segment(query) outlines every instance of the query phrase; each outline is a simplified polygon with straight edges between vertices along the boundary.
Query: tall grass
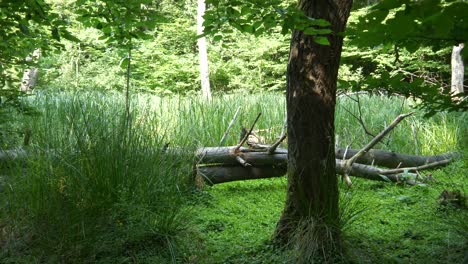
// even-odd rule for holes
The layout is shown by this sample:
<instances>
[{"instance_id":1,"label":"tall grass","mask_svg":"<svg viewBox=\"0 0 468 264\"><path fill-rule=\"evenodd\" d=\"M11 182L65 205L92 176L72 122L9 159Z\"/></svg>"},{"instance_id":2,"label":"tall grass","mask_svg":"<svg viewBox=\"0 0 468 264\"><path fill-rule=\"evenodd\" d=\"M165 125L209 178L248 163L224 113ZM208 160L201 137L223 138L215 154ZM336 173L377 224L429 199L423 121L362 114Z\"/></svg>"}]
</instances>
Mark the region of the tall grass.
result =
<instances>
[{"instance_id":1,"label":"tall grass","mask_svg":"<svg viewBox=\"0 0 468 264\"><path fill-rule=\"evenodd\" d=\"M12 241L17 248L23 246L30 251L44 252L44 259L36 252L28 253L35 256L37 261L85 262L100 261L103 257L134 258L136 253L146 249L151 254L175 259L177 239L186 232L188 227L187 212L184 208L190 188L188 177L191 171L191 157L183 152L163 152L164 137L153 132L159 121L145 108L135 108L130 118L125 115L124 99L119 96L110 97L99 94L83 94L79 95L47 95L38 97L34 103L42 112L42 117L29 121L34 134L33 147L37 153L27 161L11 168L7 179L9 186L3 206L9 226L22 228L9 230L15 237ZM140 122L129 122L136 119Z\"/></svg>"},{"instance_id":2,"label":"tall grass","mask_svg":"<svg viewBox=\"0 0 468 264\"><path fill-rule=\"evenodd\" d=\"M21 252L21 258L41 262L125 262L151 258L156 262L181 260L180 249L184 236L190 234L191 216L186 203L190 200L192 155L194 148L202 146L217 146L236 110L240 105L241 111L225 144L232 145L237 143L241 126L249 127L259 112L263 113L256 127L267 143L275 141L283 126L285 114L285 100L283 95L273 94L219 96L210 103L196 97L172 97L164 98L141 94L132 96L131 117L125 115L124 97L117 93L66 93L62 94L39 94L29 102L41 111L41 116L26 120L33 133L32 149L35 153L31 158L8 168L7 188L1 201L1 223L8 232L7 238L1 238L5 246L3 257L11 260ZM452 114L441 113L430 119L421 119L421 113L405 120L377 147L412 154L432 154L466 148L460 143L467 140L466 113ZM361 96L362 118L368 130L376 135L400 113L412 111L409 103L397 98L388 98ZM338 100L336 111L336 125L337 143L341 146L361 147L371 139L348 111L358 116L359 108L353 99L345 97ZM341 208L346 221L352 221L354 213L353 209ZM169 143L169 151L163 151Z\"/></svg>"}]
</instances>

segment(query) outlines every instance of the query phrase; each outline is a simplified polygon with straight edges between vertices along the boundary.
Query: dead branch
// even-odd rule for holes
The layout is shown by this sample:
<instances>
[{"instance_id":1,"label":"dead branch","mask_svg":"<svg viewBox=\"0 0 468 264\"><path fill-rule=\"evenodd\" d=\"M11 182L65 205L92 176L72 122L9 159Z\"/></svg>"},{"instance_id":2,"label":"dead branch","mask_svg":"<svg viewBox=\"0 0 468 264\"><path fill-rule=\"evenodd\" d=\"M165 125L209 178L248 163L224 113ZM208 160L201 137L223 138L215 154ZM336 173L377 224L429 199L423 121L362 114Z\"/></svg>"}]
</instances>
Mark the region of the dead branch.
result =
<instances>
[{"instance_id":1,"label":"dead branch","mask_svg":"<svg viewBox=\"0 0 468 264\"><path fill-rule=\"evenodd\" d=\"M288 135L284 134L275 142L275 143L268 148L267 153L271 155L272 154L274 153L277 148L286 137Z\"/></svg>"},{"instance_id":2,"label":"dead branch","mask_svg":"<svg viewBox=\"0 0 468 264\"><path fill-rule=\"evenodd\" d=\"M242 145L244 144L248 137L252 132L255 126L255 125L259 119L261 115L261 111L257 116L251 127L249 131L242 139L239 143L234 150L234 152L238 152Z\"/></svg>"},{"instance_id":3,"label":"dead branch","mask_svg":"<svg viewBox=\"0 0 468 264\"><path fill-rule=\"evenodd\" d=\"M366 134L372 137L375 137L375 135L369 131L364 122L362 118L362 113L360 100L359 93L356 93L356 99L352 98L352 97L347 95L348 97L357 103L358 107L358 113L359 115L357 116L345 107L342 108L345 110L345 111L356 119L363 129L365 133Z\"/></svg>"},{"instance_id":4,"label":"dead branch","mask_svg":"<svg viewBox=\"0 0 468 264\"><path fill-rule=\"evenodd\" d=\"M232 119L228 125L228 127L220 141L219 146L223 145L226 138L236 119L241 107L239 106L236 111Z\"/></svg>"},{"instance_id":5,"label":"dead branch","mask_svg":"<svg viewBox=\"0 0 468 264\"><path fill-rule=\"evenodd\" d=\"M447 165L448 164L452 161L450 159L446 159L444 160L434 162L424 165L413 167L412 167L399 168L391 170L386 170L381 174L392 174L401 173L407 171L412 171L414 172L429 169Z\"/></svg>"},{"instance_id":6,"label":"dead branch","mask_svg":"<svg viewBox=\"0 0 468 264\"><path fill-rule=\"evenodd\" d=\"M364 147L359 151L352 157L344 162L343 165L345 169L343 175L344 178L348 186L351 186L352 183L347 172L350 170L353 163L366 152L368 151L376 144L387 134L395 127L405 118L408 116L412 115L414 113L410 113L406 114L401 114L386 128L382 131L375 137Z\"/></svg>"},{"instance_id":7,"label":"dead branch","mask_svg":"<svg viewBox=\"0 0 468 264\"><path fill-rule=\"evenodd\" d=\"M197 150L197 156L200 161L200 165L196 167L197 173L201 173L204 178L209 180L208 183L213 184L232 181L276 177L284 175L287 170L287 149L277 148L273 154L268 153L268 148L256 149L244 148L240 148L238 152L233 152L236 146L231 147L215 148L205 148ZM363 155L359 157L348 172L349 176L357 177L372 180L396 182L404 182L410 184L416 184L417 173L420 171L433 168L447 165L453 158L457 157L457 153L447 153L442 155L430 156L417 156L401 154L382 150L370 150ZM336 156L353 157L359 150L348 149L347 153L343 155L346 150L340 149L335 149ZM400 164L416 166L396 169L383 169L368 165L373 163L380 165L384 164L394 168ZM336 168L337 174L345 174L345 168L341 159L336 159ZM239 158L251 166L239 166ZM368 162L368 164L361 164L358 162Z\"/></svg>"},{"instance_id":8,"label":"dead branch","mask_svg":"<svg viewBox=\"0 0 468 264\"><path fill-rule=\"evenodd\" d=\"M405 118L408 116L412 115L414 113L410 113L406 114L402 114L397 117L388 127L381 132L374 138L364 147L350 159L346 161L346 165L349 166L356 161L357 157L358 158L365 154L364 153L368 151L376 144L387 134L395 127Z\"/></svg>"},{"instance_id":9,"label":"dead branch","mask_svg":"<svg viewBox=\"0 0 468 264\"><path fill-rule=\"evenodd\" d=\"M268 149L268 154L270 154L270 155L274 153L276 149L281 143L283 141L286 139L287 133L286 127L287 129L287 117L286 115L284 122L284 124L282 128L281 135L277 141Z\"/></svg>"}]
</instances>

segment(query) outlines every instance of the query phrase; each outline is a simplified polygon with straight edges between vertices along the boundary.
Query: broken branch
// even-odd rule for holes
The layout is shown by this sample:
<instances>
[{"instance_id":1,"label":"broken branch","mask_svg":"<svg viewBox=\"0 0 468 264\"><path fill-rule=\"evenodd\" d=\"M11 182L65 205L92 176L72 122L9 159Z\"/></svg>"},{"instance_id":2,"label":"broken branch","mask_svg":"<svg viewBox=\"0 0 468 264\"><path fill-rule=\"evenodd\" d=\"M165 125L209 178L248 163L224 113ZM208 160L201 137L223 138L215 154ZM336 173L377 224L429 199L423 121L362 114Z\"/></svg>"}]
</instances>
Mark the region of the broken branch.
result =
<instances>
[{"instance_id":1,"label":"broken branch","mask_svg":"<svg viewBox=\"0 0 468 264\"><path fill-rule=\"evenodd\" d=\"M363 155L368 151L382 139L386 135L395 127L405 118L413 114L413 112L406 114L401 114L387 127L382 131L375 137L364 147L354 155L354 156L347 160L343 162L344 170L343 176L347 183L350 187L352 183L349 178L348 173L351 169L352 165L357 159Z\"/></svg>"},{"instance_id":2,"label":"broken branch","mask_svg":"<svg viewBox=\"0 0 468 264\"><path fill-rule=\"evenodd\" d=\"M228 127L220 141L219 146L223 145L226 138L236 119L241 107L239 106L236 111L232 119L228 125Z\"/></svg>"},{"instance_id":3,"label":"broken branch","mask_svg":"<svg viewBox=\"0 0 468 264\"><path fill-rule=\"evenodd\" d=\"M248 137L252 132L255 126L255 125L259 119L261 115L261 111L257 116L250 129L248 133L246 133L242 139L236 147L235 149L234 147L234 152L238 152L242 145L244 144Z\"/></svg>"}]
</instances>

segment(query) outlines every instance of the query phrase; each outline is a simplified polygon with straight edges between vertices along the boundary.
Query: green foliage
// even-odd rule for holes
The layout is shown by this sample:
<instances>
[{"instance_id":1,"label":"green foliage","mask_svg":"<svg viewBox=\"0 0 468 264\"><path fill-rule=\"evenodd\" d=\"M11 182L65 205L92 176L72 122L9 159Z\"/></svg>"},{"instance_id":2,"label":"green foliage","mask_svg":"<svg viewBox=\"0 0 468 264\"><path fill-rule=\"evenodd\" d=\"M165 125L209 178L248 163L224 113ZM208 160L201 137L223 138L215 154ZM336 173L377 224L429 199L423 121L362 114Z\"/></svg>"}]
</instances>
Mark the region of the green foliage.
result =
<instances>
[{"instance_id":1,"label":"green foliage","mask_svg":"<svg viewBox=\"0 0 468 264\"><path fill-rule=\"evenodd\" d=\"M36 66L37 62L33 60L27 60L26 57L31 56L34 50L39 50L46 55L52 51L62 48L60 41L66 39L73 41L77 40L67 29L68 24L66 20L47 3L41 0L15 1L17 0L6 0L0 2L0 148L9 147L18 143L18 138L24 131L24 125L18 122L15 114L31 112L20 102L20 97L25 96L24 92L19 92L20 80L24 70L29 67Z\"/></svg>"},{"instance_id":2,"label":"green foliage","mask_svg":"<svg viewBox=\"0 0 468 264\"><path fill-rule=\"evenodd\" d=\"M78 16L77 20L81 22L86 26L96 28L102 32L100 39L106 39L108 43L116 43L121 46L131 47L131 39L148 39L153 36L147 32L155 27L156 23L160 18L155 8L152 0L124 1L126 0L111 1L101 0L97 1L83 0L77 0L75 3L76 13Z\"/></svg>"},{"instance_id":3,"label":"green foliage","mask_svg":"<svg viewBox=\"0 0 468 264\"><path fill-rule=\"evenodd\" d=\"M67 30L67 21L61 18L60 14L54 11L49 4L44 1L15 1L8 0L0 2L0 87L3 87L7 81L13 82L17 84L22 73L22 66L30 64L24 59L36 49L41 49L43 53L49 51L54 48L61 48L60 41L62 38L74 41L78 40ZM1 92L0 96L4 96Z\"/></svg>"},{"instance_id":4,"label":"green foliage","mask_svg":"<svg viewBox=\"0 0 468 264\"><path fill-rule=\"evenodd\" d=\"M353 40L361 46L376 46L382 43L394 43L399 46L406 48L409 52L414 52L422 45L429 45L441 47L441 41L447 43L456 44L468 41L468 22L465 18L468 11L468 3L460 1L426 0L420 1L398 0L385 0L372 7L360 18L358 23L349 25L351 29L349 33L353 36Z\"/></svg>"},{"instance_id":5,"label":"green foliage","mask_svg":"<svg viewBox=\"0 0 468 264\"><path fill-rule=\"evenodd\" d=\"M274 33L275 39L272 40L267 37L256 37L249 35L225 34L222 43L214 43L210 46L209 53L211 60L210 73L211 83L214 91L224 92L241 91L246 92L285 91L287 58L289 51L289 47L287 43L287 38L278 33ZM257 49L251 49L247 48L255 42Z\"/></svg>"},{"instance_id":6,"label":"green foliage","mask_svg":"<svg viewBox=\"0 0 468 264\"><path fill-rule=\"evenodd\" d=\"M207 10L204 16L205 21L204 24L205 29L203 34L213 34L215 40L221 40L223 37L223 32L229 33L233 30L226 25L228 25L242 32L259 36L267 32L273 32L280 27L282 34L287 34L294 30L299 30L308 35L315 36L314 40L318 43L324 45L330 45L326 36L333 31L329 29L330 23L324 19L307 17L303 12L298 9L289 1L283 1L279 0L271 1L243 0L245 1L215 1L206 1L207 4L212 7Z\"/></svg>"},{"instance_id":7,"label":"green foliage","mask_svg":"<svg viewBox=\"0 0 468 264\"><path fill-rule=\"evenodd\" d=\"M10 259L15 263L15 257L31 257L37 262L68 261L72 263L122 261L131 258L139 258L138 253L147 252L145 257L156 256L166 259L176 258L180 238L186 234L190 223L187 219L188 211L183 208L191 189L188 178L191 168L191 152L187 143L187 153L169 151L163 154L164 136L154 132L159 125L157 117L142 107L132 113L133 124L129 126L127 117L123 110L124 102L122 96L106 97L99 94L55 95L38 96L33 103L43 111L40 117L29 120L34 134L31 149L32 157L16 166L12 164L1 170L8 175L8 187L2 192L1 209L1 223L8 228L11 241L2 241L2 259Z\"/></svg>"},{"instance_id":8,"label":"green foliage","mask_svg":"<svg viewBox=\"0 0 468 264\"><path fill-rule=\"evenodd\" d=\"M342 62L352 69L361 71L364 77L350 82L341 82L340 87L349 87L353 90L384 91L389 94L396 94L421 99L420 107L424 109L429 117L439 111L468 111L468 105L464 94L453 96L450 92L450 57L451 47L455 44L466 41L466 37L456 32L465 32L465 21L454 7L464 10L468 5L460 2L426 1L406 1L388 0L371 7L355 11L349 20L347 36ZM449 25L440 21L450 21Z\"/></svg>"},{"instance_id":9,"label":"green foliage","mask_svg":"<svg viewBox=\"0 0 468 264\"><path fill-rule=\"evenodd\" d=\"M133 39L132 64L132 84L136 90L149 92L161 95L196 94L200 90L199 85L198 53L196 43L196 33L193 6L184 6L183 13L181 7L177 3L169 2L162 2L157 7L159 13L166 17L164 21L158 24L156 29L147 32L153 35L153 40ZM273 38L265 35L257 37L232 32L223 34L223 41L210 41L208 48L210 63L210 76L211 86L214 93L239 91L252 92L271 90L283 90L285 81L285 70L287 61L288 47L287 38L278 33L272 33ZM127 56L118 46L99 39L101 35L99 30L90 28L82 29L77 28L74 32L82 41L78 44L65 42L65 49L62 53L44 58L41 62L42 73L39 85L44 88L61 90L66 89L111 90L121 90L125 86L124 82L125 70L120 67Z\"/></svg>"},{"instance_id":10,"label":"green foliage","mask_svg":"<svg viewBox=\"0 0 468 264\"><path fill-rule=\"evenodd\" d=\"M239 95L215 97L210 104L198 97L158 97L142 94L133 97L132 131L125 129L122 96L117 93L79 93L75 94L65 93L40 96L30 99L38 109L43 109L41 116L28 120L33 132L32 149L38 155L16 166L1 167L4 185L1 195L0 223L11 239L2 252L2 261L55 262L63 260L111 263L135 260L145 263L166 263L172 253L179 262L199 261L203 263L246 263L287 262L294 252L281 252L268 243L284 204L286 183L285 178L223 184L191 195L187 186L192 158L175 151L164 154L160 151L167 142L172 146L188 146L191 152L194 146L217 146L239 104ZM369 258L373 260L447 258L449 252L452 262L463 257L458 251L463 245L463 211L438 211L437 197L443 189L465 190L464 179L466 164L461 160L443 169L432 172L436 181L427 186L408 187L355 179L353 189L343 189L341 206L345 240L353 258L358 262ZM467 128L466 113L440 113L425 121L419 112L401 123L377 147L412 154L427 155L456 150L466 153ZM236 144L241 127L250 124L258 112L264 113L256 127L267 142L273 142L280 133L284 121L285 97L276 93L244 96L240 114L227 139L227 145ZM412 101L394 98L361 96L363 120L369 130L374 133L382 130L398 113L411 111ZM358 106L350 97L338 97L336 116L337 144L358 148L371 139L347 111L358 114ZM381 252L381 246L390 247L391 251Z\"/></svg>"}]
</instances>

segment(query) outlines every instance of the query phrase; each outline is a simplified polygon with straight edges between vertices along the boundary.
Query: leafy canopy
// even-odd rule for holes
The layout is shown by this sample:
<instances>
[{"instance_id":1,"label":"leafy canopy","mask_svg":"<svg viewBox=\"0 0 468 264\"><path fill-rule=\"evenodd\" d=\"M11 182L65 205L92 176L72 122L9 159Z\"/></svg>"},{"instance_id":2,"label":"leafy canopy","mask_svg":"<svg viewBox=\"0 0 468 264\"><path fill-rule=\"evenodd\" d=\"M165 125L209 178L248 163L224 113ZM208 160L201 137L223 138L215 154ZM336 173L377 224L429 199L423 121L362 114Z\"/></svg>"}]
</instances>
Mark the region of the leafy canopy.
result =
<instances>
[{"instance_id":1,"label":"leafy canopy","mask_svg":"<svg viewBox=\"0 0 468 264\"><path fill-rule=\"evenodd\" d=\"M278 0L263 1L259 0L244 0L240 1L220 0L207 0L206 2L209 7L204 16L205 35L210 34L214 35L213 40L221 40L223 37L223 32L231 32L230 26L242 32L252 34L258 36L266 32L270 32L279 28L283 34L287 34L293 29L304 31L305 34L314 36L315 42L325 45L330 44L326 36L332 32L329 21L308 17L301 11L296 8L290 3L284 1Z\"/></svg>"},{"instance_id":2,"label":"leafy canopy","mask_svg":"<svg viewBox=\"0 0 468 264\"><path fill-rule=\"evenodd\" d=\"M422 0L418 1L402 0L385 0L369 8L367 14L361 17L357 23L350 23L348 34L352 36L353 44L361 46L376 46L382 44L393 44L406 49L411 52L415 52L419 48L423 46L431 46L435 48L439 48L460 43L468 42L468 2L439 0Z\"/></svg>"},{"instance_id":3,"label":"leafy canopy","mask_svg":"<svg viewBox=\"0 0 468 264\"><path fill-rule=\"evenodd\" d=\"M0 87L5 86L7 82L18 82L23 66L31 63L26 61L26 57L32 53L35 49L39 49L43 52L47 52L55 48L61 48L60 40L63 38L74 41L78 40L67 30L68 21L62 18L60 14L51 9L51 6L43 0L28 0L24 1L10 0L0 1Z\"/></svg>"},{"instance_id":4,"label":"leafy canopy","mask_svg":"<svg viewBox=\"0 0 468 264\"><path fill-rule=\"evenodd\" d=\"M422 78L415 78L401 71L400 53L402 49L406 52L413 53L428 46L434 51L439 50L468 41L468 2L439 0L422 0L418 1L402 0L384 0L369 8L365 8L362 16L357 21L350 21L347 34L350 44L362 49L366 49L386 51L392 50L395 57L393 65L388 65L378 75L374 75L360 83L349 84L356 90L364 89L373 90L377 89L406 96L411 96L423 100L420 106L426 109L428 115L432 115L441 110L456 111L468 111L468 100L464 99L465 94L451 95L449 89L442 89L439 83L429 82ZM465 58L468 50L464 49ZM459 103L454 103L454 99Z\"/></svg>"}]
</instances>

